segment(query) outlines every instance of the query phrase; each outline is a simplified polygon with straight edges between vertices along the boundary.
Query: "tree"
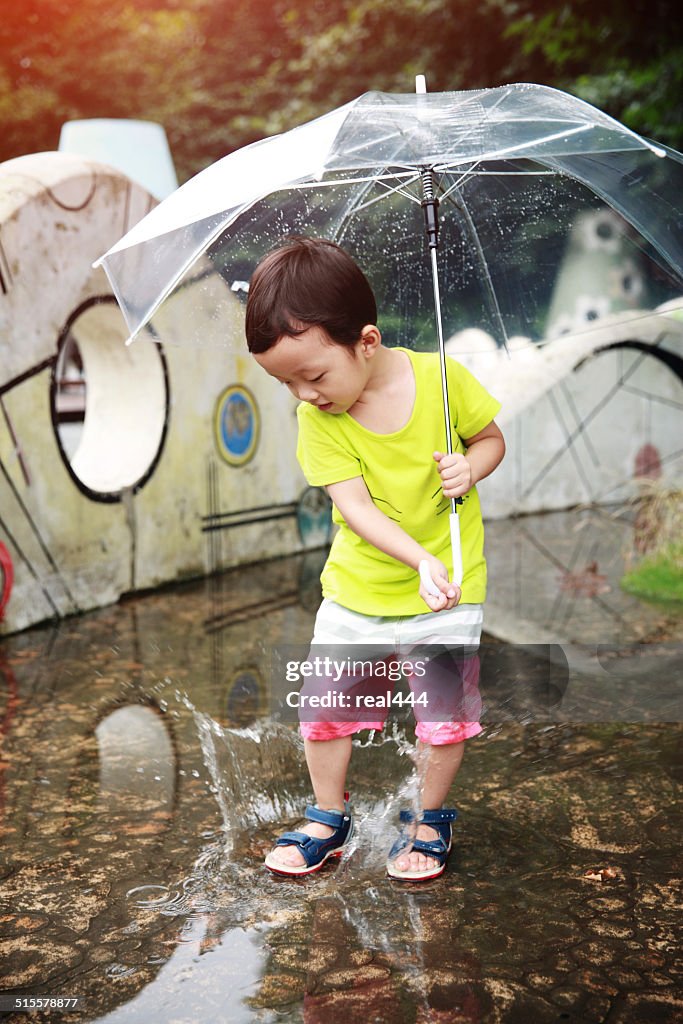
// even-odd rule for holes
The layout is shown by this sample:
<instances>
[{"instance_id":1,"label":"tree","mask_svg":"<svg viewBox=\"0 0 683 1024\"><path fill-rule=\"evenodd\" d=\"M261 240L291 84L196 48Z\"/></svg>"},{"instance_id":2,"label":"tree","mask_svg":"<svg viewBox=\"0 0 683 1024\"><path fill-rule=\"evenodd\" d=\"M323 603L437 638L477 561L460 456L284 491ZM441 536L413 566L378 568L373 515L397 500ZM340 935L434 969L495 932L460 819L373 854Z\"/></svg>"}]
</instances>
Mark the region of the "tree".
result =
<instances>
[{"instance_id":1,"label":"tree","mask_svg":"<svg viewBox=\"0 0 683 1024\"><path fill-rule=\"evenodd\" d=\"M290 3L283 17L286 49L251 86L255 92L255 112L242 120L245 128L266 135L289 128L370 90L412 92L416 73L426 73L431 91L468 88L499 84L503 67L513 47L490 29L499 22L500 4L497 0L404 0L400 5L390 0L346 0L334 21L320 26L306 5Z\"/></svg>"},{"instance_id":2,"label":"tree","mask_svg":"<svg viewBox=\"0 0 683 1024\"><path fill-rule=\"evenodd\" d=\"M516 11L505 32L506 38L519 40L519 51L511 69L572 92L622 121L635 131L678 149L683 149L683 27L678 6L673 0L634 0L626 8L616 0L608 0L600 5L584 0L519 0Z\"/></svg>"},{"instance_id":3,"label":"tree","mask_svg":"<svg viewBox=\"0 0 683 1024\"><path fill-rule=\"evenodd\" d=\"M4 158L57 147L61 125L72 118L123 117L150 119L166 124L173 148L175 126L195 104L202 88L196 9L186 4L168 2L161 7L117 0L29 0L28 5L12 8L11 15L0 22L0 114L3 126L0 157Z\"/></svg>"},{"instance_id":4,"label":"tree","mask_svg":"<svg viewBox=\"0 0 683 1024\"><path fill-rule=\"evenodd\" d=\"M5 10L0 26L0 159L57 147L60 127L66 119L96 117L144 118L165 126L181 180L237 147L304 122L369 90L412 92L415 73L426 73L430 91L468 89L529 80L565 89L597 105L641 133L683 149L683 35L674 0L635 0L626 7L615 0L597 6L588 0L416 0L204 0L25 0Z\"/></svg>"}]
</instances>

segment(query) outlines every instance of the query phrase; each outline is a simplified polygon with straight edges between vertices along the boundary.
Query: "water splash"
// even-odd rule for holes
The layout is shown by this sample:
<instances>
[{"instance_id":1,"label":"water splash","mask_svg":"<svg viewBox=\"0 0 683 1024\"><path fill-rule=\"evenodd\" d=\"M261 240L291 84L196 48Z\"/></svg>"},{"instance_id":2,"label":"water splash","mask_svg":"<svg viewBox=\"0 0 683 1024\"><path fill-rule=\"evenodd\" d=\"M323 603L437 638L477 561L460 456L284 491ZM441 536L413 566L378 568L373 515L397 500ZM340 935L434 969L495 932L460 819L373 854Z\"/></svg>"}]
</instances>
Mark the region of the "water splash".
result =
<instances>
[{"instance_id":1,"label":"water splash","mask_svg":"<svg viewBox=\"0 0 683 1024\"><path fill-rule=\"evenodd\" d=\"M297 813L306 794L307 780L303 770L303 747L300 737L286 726L270 722L251 728L224 728L207 714L193 709L204 762L212 782L212 790L220 808L226 838L229 843L236 830L287 817Z\"/></svg>"},{"instance_id":2,"label":"water splash","mask_svg":"<svg viewBox=\"0 0 683 1024\"><path fill-rule=\"evenodd\" d=\"M235 834L251 827L301 816L303 808L310 799L310 782L306 771L301 737L289 727L267 720L249 728L225 728L184 698L184 703L192 711L200 742L204 763L211 779L211 788L220 809L225 839L224 853L226 861L233 850ZM391 795L383 793L380 799L371 801L361 795L351 802L356 820L354 835L347 847L335 873L336 884L352 883L384 869L387 851L395 838L399 810L408 807L418 818L421 810L420 798L426 765L426 749L408 740L404 730L397 722L392 722L389 729L378 736L372 732L367 740L353 739L356 754L369 758L376 756L376 748L389 744L395 747L399 757L407 757L413 764L412 770ZM408 851L413 840L409 834Z\"/></svg>"},{"instance_id":3,"label":"water splash","mask_svg":"<svg viewBox=\"0 0 683 1024\"><path fill-rule=\"evenodd\" d=\"M315 903L320 898L334 896L358 911L351 916L363 920L362 908L374 892L381 905L389 894L382 891L387 853L396 838L399 809L409 808L418 816L425 763L424 752L408 739L403 724L391 720L386 731L355 739L352 772L374 778L374 785L359 787L351 802L356 821L354 837L337 865L305 880L276 878L262 868L264 826L275 835L274 823L292 827L311 798L310 783L305 764L302 739L294 729L265 719L248 728L226 728L194 705L185 693L175 690L175 701L192 714L212 794L220 810L221 828L204 836L206 842L186 877L170 884L137 886L126 894L133 906L176 917L220 913L223 923L246 923L252 920L275 920L291 911L292 900ZM405 759L407 771L387 794L381 758Z\"/></svg>"}]
</instances>

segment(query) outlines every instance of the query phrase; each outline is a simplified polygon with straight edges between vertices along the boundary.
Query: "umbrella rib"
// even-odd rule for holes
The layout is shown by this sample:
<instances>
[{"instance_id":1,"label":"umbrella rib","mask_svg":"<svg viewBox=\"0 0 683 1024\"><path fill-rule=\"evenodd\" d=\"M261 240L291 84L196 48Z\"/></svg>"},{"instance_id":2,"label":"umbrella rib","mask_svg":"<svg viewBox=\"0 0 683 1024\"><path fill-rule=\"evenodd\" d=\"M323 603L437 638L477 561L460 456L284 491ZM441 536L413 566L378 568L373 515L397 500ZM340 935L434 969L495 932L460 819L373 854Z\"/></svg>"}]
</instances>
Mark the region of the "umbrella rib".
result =
<instances>
[{"instance_id":1,"label":"umbrella rib","mask_svg":"<svg viewBox=\"0 0 683 1024\"><path fill-rule=\"evenodd\" d=\"M391 188L381 179L373 177L365 180L367 184L355 201L348 202L344 210L336 219L336 226L332 233L332 237L339 242L343 238L346 228L354 216L360 211L366 209L375 203L386 199L388 194L401 194L411 199L415 198L408 192L404 192L402 183ZM386 189L385 193L370 200L363 201L371 186L378 184ZM406 184L410 184L420 176L413 172ZM405 178L405 173L399 176L391 175L393 177Z\"/></svg>"},{"instance_id":2,"label":"umbrella rib","mask_svg":"<svg viewBox=\"0 0 683 1024\"><path fill-rule=\"evenodd\" d=\"M453 192L458 191L463 184L476 174L478 176L481 172L477 171L478 162L461 174L458 180L454 181L452 185L444 191L441 197L441 201L449 199Z\"/></svg>"},{"instance_id":3,"label":"umbrella rib","mask_svg":"<svg viewBox=\"0 0 683 1024\"><path fill-rule=\"evenodd\" d=\"M539 168L535 169L530 168L525 170L486 170L482 169L470 170L463 172L460 179L444 191L441 197L442 201L450 197L453 191L459 190L460 186L474 177L480 178L485 176L489 176L497 178L517 176L522 177L540 176L557 177L557 171ZM444 168L443 173L454 173L448 168ZM439 173L437 168L436 173Z\"/></svg>"},{"instance_id":4,"label":"umbrella rib","mask_svg":"<svg viewBox=\"0 0 683 1024\"><path fill-rule=\"evenodd\" d=\"M274 189L265 196L260 196L261 199L290 187L295 187L299 189L308 189L325 188L331 186L368 183L382 182L382 178L375 175L344 178L295 182L286 183ZM387 172L385 176L387 180L408 179L408 183L415 179L415 170L401 172L395 171ZM248 206L253 204L249 202Z\"/></svg>"},{"instance_id":5,"label":"umbrella rib","mask_svg":"<svg viewBox=\"0 0 683 1024\"><path fill-rule=\"evenodd\" d=\"M496 177L527 176L552 176L557 177L558 171L546 170L539 168L530 168L523 170L496 170L492 171L484 170L480 170L476 171L476 177L489 176Z\"/></svg>"},{"instance_id":6,"label":"umbrella rib","mask_svg":"<svg viewBox=\"0 0 683 1024\"><path fill-rule=\"evenodd\" d=\"M610 207L614 209L648 241L655 247L659 254L664 256L675 269L679 278L681 274L681 261L672 245L658 240L650 227L646 217L639 215L637 210L632 209L627 213L621 203L616 204L609 190L592 182L586 174L582 174L572 168L568 169L563 166L561 157L544 157L544 163L564 174L568 174L571 178L588 187ZM677 208L672 204L667 202L668 209L673 214ZM599 161L594 153L591 159L604 165L604 160ZM662 199L661 195L656 198Z\"/></svg>"},{"instance_id":7,"label":"umbrella rib","mask_svg":"<svg viewBox=\"0 0 683 1024\"><path fill-rule=\"evenodd\" d=\"M144 318L132 332L126 341L126 345L130 345L149 322L165 301L173 291L196 260L216 238L250 208L254 201L253 200L230 211L229 217L210 232L209 236L196 246L191 255L176 272L151 307L145 314ZM361 183L365 182L372 183L378 180L374 175L354 178L332 180L324 182L291 182L299 188L324 188L333 185L341 185ZM392 179L403 178L415 180L415 172L393 172L387 176ZM270 193L266 193L260 199L265 199Z\"/></svg>"},{"instance_id":8,"label":"umbrella rib","mask_svg":"<svg viewBox=\"0 0 683 1024\"><path fill-rule=\"evenodd\" d=\"M502 151L495 150L485 154L477 160L498 159L504 158L508 154L539 145L537 139L532 139ZM595 128L594 124L579 124L572 128L564 128L555 133L543 139L543 143L550 142ZM410 138L410 133L399 127L374 140L373 145L383 144L395 139L403 139ZM350 155L361 151L367 147L367 142L363 141L357 145L346 149L345 154ZM471 129L463 131L457 139L455 144L460 144L471 135ZM509 93L499 99L498 103L492 108L493 110L508 97ZM563 122L557 118L557 123L571 124L576 122L571 121ZM472 158L463 157L464 161ZM436 164L433 169L438 169Z\"/></svg>"},{"instance_id":9,"label":"umbrella rib","mask_svg":"<svg viewBox=\"0 0 683 1024\"><path fill-rule=\"evenodd\" d=\"M386 190L382 195L376 196L356 206L350 215L352 216L368 208L376 203L384 200L391 195L398 194L420 205L420 200L405 189L405 184L409 184L419 179L419 174L416 173L409 182L391 188L381 180L376 182Z\"/></svg>"},{"instance_id":10,"label":"umbrella rib","mask_svg":"<svg viewBox=\"0 0 683 1024\"><path fill-rule=\"evenodd\" d=\"M507 343L508 337L500 307L491 276L487 259L473 220L461 192L459 192L459 203L449 196L449 201L463 216L483 270L486 288L491 302L494 313L500 327L503 346L507 350Z\"/></svg>"},{"instance_id":11,"label":"umbrella rib","mask_svg":"<svg viewBox=\"0 0 683 1024\"><path fill-rule=\"evenodd\" d=\"M398 138L405 138L407 133L399 126L388 133L372 141L373 147ZM367 148L367 141L365 140L356 145L345 148L345 155L356 153Z\"/></svg>"},{"instance_id":12,"label":"umbrella rib","mask_svg":"<svg viewBox=\"0 0 683 1024\"><path fill-rule=\"evenodd\" d=\"M538 139L533 139L505 149L492 151L479 157L479 162L483 162L490 159L506 159L510 154L520 152L520 151L538 146ZM543 139L543 144L551 142L593 129L594 125L580 125L572 129L560 131Z\"/></svg>"},{"instance_id":13,"label":"umbrella rib","mask_svg":"<svg viewBox=\"0 0 683 1024\"><path fill-rule=\"evenodd\" d=\"M538 139L532 139L504 149L491 150L478 156L474 162L474 166L491 160L502 160L507 159L512 155L531 148L537 147L539 143ZM570 136L592 130L595 126L591 124L583 124L575 127L559 131L542 139L544 144L553 142L559 139L566 139ZM442 170L454 169L465 163L472 163L472 156L464 156L459 160L438 164L434 164L432 169L437 173ZM465 174L471 172L469 167ZM535 158L540 160L541 156Z\"/></svg>"},{"instance_id":14,"label":"umbrella rib","mask_svg":"<svg viewBox=\"0 0 683 1024\"><path fill-rule=\"evenodd\" d=\"M492 176L499 177L502 173L506 176L526 176L530 174L541 174L551 176L556 176L556 172L548 170L543 170L533 171L529 170L511 171L489 171L480 169L480 163L478 160L469 168L461 173L459 178L453 182L450 186L444 190L441 196L441 201L448 199L454 191L459 191L462 185L466 183L472 177ZM448 172L450 169L444 169Z\"/></svg>"},{"instance_id":15,"label":"umbrella rib","mask_svg":"<svg viewBox=\"0 0 683 1024\"><path fill-rule=\"evenodd\" d=\"M392 188L391 188L383 181L377 182L385 189L387 193L398 193L408 199L420 205L422 200L408 190L407 186L411 185L415 181L420 179L420 173L416 172L411 178ZM381 198L386 198L386 196L382 196Z\"/></svg>"},{"instance_id":16,"label":"umbrella rib","mask_svg":"<svg viewBox=\"0 0 683 1024\"><path fill-rule=\"evenodd\" d=\"M346 204L344 210L336 217L334 229L331 233L331 237L336 241L341 243L346 229L358 206L371 188L374 182L367 182L364 187L358 194L353 196Z\"/></svg>"},{"instance_id":17,"label":"umbrella rib","mask_svg":"<svg viewBox=\"0 0 683 1024\"><path fill-rule=\"evenodd\" d=\"M163 303L180 282L189 269L210 244L239 216L247 210L247 205L237 209L234 216L226 223L221 222L216 228L211 231L209 237L195 247L190 258L186 259L182 265L172 277L170 281L145 314L144 318L126 341L126 346L130 345L140 333L150 322Z\"/></svg>"}]
</instances>

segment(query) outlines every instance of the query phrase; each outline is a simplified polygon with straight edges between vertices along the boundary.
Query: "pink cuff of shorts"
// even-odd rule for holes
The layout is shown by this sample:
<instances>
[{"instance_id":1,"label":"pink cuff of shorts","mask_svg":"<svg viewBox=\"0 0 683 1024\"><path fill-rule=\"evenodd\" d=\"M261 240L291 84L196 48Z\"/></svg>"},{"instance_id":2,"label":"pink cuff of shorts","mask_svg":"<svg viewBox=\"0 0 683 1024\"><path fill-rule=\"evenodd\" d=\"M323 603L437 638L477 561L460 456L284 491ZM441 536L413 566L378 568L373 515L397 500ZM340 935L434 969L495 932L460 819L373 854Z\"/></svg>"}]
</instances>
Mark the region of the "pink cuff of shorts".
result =
<instances>
[{"instance_id":1,"label":"pink cuff of shorts","mask_svg":"<svg viewBox=\"0 0 683 1024\"><path fill-rule=\"evenodd\" d=\"M382 730L384 722L326 722L300 722L300 733L305 739L314 740L328 740L350 735L365 729L376 730Z\"/></svg>"},{"instance_id":2,"label":"pink cuff of shorts","mask_svg":"<svg viewBox=\"0 0 683 1024\"><path fill-rule=\"evenodd\" d=\"M471 738L482 732L482 726L477 722L418 722L416 726L416 734L419 740L427 744L435 746L458 743Z\"/></svg>"},{"instance_id":3,"label":"pink cuff of shorts","mask_svg":"<svg viewBox=\"0 0 683 1024\"><path fill-rule=\"evenodd\" d=\"M416 723L416 738L427 744L436 746L457 743L473 737L482 732L482 726L477 722L438 722L434 723ZM334 739L354 734L365 729L374 730L383 730L384 722L347 722L343 723L323 722L301 722L300 727L301 735L306 739L314 741Z\"/></svg>"}]
</instances>

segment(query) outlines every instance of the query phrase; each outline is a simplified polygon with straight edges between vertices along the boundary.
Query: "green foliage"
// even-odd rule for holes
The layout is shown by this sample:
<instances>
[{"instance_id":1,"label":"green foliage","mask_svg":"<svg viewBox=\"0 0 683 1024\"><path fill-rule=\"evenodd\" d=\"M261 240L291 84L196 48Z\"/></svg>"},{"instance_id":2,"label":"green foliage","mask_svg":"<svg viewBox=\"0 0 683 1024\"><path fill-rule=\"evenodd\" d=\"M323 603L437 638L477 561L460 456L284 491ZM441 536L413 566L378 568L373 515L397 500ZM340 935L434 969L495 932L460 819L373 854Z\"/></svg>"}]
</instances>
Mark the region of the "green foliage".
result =
<instances>
[{"instance_id":1,"label":"green foliage","mask_svg":"<svg viewBox=\"0 0 683 1024\"><path fill-rule=\"evenodd\" d=\"M281 56L272 62L263 75L253 83L255 92L268 102L258 102L256 115L247 115L244 120L267 134L291 127L370 90L413 92L415 74L428 70L431 90L463 88L487 84L487 66L496 64L495 50L505 46L487 31L487 18L498 6L489 0L479 4L447 3L442 0L404 0L399 6L392 0L363 0L355 3L343 3L335 21L321 27L294 6L289 7L283 19L286 46Z\"/></svg>"},{"instance_id":2,"label":"green foliage","mask_svg":"<svg viewBox=\"0 0 683 1024\"><path fill-rule=\"evenodd\" d=\"M0 24L0 107L3 117L3 136L0 146L0 158L46 149L56 149L62 123L69 119L95 117L146 118L164 123L173 142L174 122L179 113L189 111L202 85L197 47L192 45L199 40L197 12L192 7L169 2L156 8L120 0L87 0L86 4L67 0L30 0L24 19L15 14Z\"/></svg>"},{"instance_id":3,"label":"green foliage","mask_svg":"<svg viewBox=\"0 0 683 1024\"><path fill-rule=\"evenodd\" d=\"M629 68L625 63L601 74L579 76L574 83L574 94L618 118L639 134L656 140L675 149L683 149L683 113L681 109L683 93L683 47L679 47L654 60L648 65L638 68Z\"/></svg>"},{"instance_id":4,"label":"green foliage","mask_svg":"<svg viewBox=\"0 0 683 1024\"><path fill-rule=\"evenodd\" d=\"M683 148L682 84L683 42L677 8L672 0L635 0L628 5L609 0L599 6L582 0L448 0L226 0L27 0L7 7L0 23L0 159L57 147L60 127L66 119L95 117L144 118L165 125L181 180L237 147L316 116L368 90L413 91L415 73L426 72L431 91L493 86L511 81L538 81L574 92L643 133L677 148Z\"/></svg>"},{"instance_id":5,"label":"green foliage","mask_svg":"<svg viewBox=\"0 0 683 1024\"><path fill-rule=\"evenodd\" d=\"M683 491L667 487L657 480L651 481L642 480L641 485L642 494L634 504L635 512L634 533L635 549L632 563L620 582L624 590L637 596L654 601L683 602Z\"/></svg>"},{"instance_id":6,"label":"green foliage","mask_svg":"<svg viewBox=\"0 0 683 1024\"><path fill-rule=\"evenodd\" d=\"M516 61L510 69L517 76L526 74L529 80L544 82L573 93L610 114L637 132L680 150L683 146L683 29L678 4L671 0L634 0L628 6L609 0L597 6L588 0L567 0L559 5L553 0L520 0L517 12L504 30L505 38L517 40L520 50Z\"/></svg>"},{"instance_id":7,"label":"green foliage","mask_svg":"<svg viewBox=\"0 0 683 1024\"><path fill-rule=\"evenodd\" d=\"M652 558L644 559L635 569L624 575L621 581L622 588L629 593L647 600L662 602L683 602L683 545L671 546Z\"/></svg>"}]
</instances>

